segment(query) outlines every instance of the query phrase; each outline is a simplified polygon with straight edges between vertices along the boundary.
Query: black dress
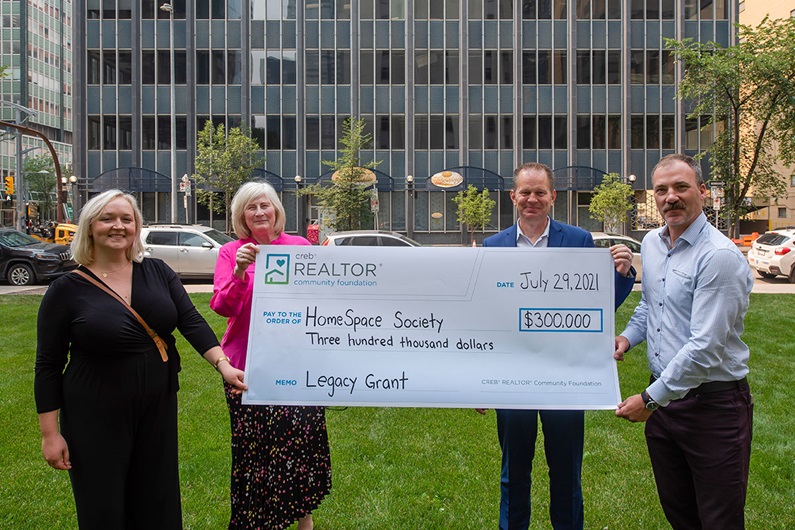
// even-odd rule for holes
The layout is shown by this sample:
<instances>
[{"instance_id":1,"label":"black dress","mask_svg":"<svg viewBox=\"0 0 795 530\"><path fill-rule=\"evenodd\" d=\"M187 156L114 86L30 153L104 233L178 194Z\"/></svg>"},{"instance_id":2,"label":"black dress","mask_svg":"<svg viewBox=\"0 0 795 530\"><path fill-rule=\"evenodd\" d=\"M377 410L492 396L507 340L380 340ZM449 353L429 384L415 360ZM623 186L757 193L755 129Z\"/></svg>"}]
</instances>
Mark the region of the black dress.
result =
<instances>
[{"instance_id":1,"label":"black dress","mask_svg":"<svg viewBox=\"0 0 795 530\"><path fill-rule=\"evenodd\" d=\"M38 316L38 338L35 379L35 396L38 413L60 410L61 432L68 445L72 467L69 473L75 498L79 527L83 529L182 529L177 456L177 391L180 360L172 333L177 328L198 352L202 353L219 344L215 334L196 310L175 273L160 260L147 258L141 263L133 263L131 305L168 345L168 363L163 361L154 343L137 320L120 302L76 274L67 274L53 282L43 297Z\"/></svg>"}]
</instances>

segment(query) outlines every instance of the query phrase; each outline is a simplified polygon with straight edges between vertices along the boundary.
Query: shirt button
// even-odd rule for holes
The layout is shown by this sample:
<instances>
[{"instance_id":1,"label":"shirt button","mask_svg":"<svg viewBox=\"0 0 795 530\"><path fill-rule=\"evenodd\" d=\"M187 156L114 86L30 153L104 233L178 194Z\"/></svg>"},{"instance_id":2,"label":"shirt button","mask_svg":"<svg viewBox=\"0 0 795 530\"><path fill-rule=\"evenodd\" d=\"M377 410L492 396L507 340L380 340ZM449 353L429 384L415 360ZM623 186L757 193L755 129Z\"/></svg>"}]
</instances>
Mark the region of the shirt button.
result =
<instances>
[{"instance_id":1,"label":"shirt button","mask_svg":"<svg viewBox=\"0 0 795 530\"><path fill-rule=\"evenodd\" d=\"M657 328L656 331L659 332L660 332L660 328Z\"/></svg>"},{"instance_id":2,"label":"shirt button","mask_svg":"<svg viewBox=\"0 0 795 530\"><path fill-rule=\"evenodd\" d=\"M659 303L659 306L663 306L663 303Z\"/></svg>"}]
</instances>

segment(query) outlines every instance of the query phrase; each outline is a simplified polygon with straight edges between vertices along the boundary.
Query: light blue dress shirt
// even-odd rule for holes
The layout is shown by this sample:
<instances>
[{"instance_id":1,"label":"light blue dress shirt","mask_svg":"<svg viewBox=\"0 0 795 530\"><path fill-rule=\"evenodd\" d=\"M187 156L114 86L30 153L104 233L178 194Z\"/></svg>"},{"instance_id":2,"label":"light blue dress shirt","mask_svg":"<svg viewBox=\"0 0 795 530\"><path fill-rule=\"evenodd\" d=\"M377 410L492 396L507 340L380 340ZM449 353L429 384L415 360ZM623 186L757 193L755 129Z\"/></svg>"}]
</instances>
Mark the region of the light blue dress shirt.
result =
<instances>
[{"instance_id":1,"label":"light blue dress shirt","mask_svg":"<svg viewBox=\"0 0 795 530\"><path fill-rule=\"evenodd\" d=\"M735 244L710 224L703 213L682 234L671 249L668 227L653 230L643 239L641 252L643 267L642 298L622 335L627 338L632 347L646 339L649 365L652 375L658 379L648 387L647 393L662 406L683 397L691 390L706 382L740 380L748 374L749 347L741 340L753 279L749 265Z\"/></svg>"}]
</instances>

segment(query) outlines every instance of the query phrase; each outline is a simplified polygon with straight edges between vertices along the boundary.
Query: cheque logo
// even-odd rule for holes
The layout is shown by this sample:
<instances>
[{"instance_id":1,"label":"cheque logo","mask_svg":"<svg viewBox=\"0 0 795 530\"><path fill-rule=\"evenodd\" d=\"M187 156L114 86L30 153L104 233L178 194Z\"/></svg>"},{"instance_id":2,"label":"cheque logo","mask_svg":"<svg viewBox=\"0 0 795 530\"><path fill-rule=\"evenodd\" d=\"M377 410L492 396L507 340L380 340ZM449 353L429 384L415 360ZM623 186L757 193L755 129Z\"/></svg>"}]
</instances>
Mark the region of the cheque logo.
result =
<instances>
[{"instance_id":1,"label":"cheque logo","mask_svg":"<svg viewBox=\"0 0 795 530\"><path fill-rule=\"evenodd\" d=\"M264 277L265 284L273 285L284 284L288 284L289 280L289 254L266 254L266 271Z\"/></svg>"}]
</instances>

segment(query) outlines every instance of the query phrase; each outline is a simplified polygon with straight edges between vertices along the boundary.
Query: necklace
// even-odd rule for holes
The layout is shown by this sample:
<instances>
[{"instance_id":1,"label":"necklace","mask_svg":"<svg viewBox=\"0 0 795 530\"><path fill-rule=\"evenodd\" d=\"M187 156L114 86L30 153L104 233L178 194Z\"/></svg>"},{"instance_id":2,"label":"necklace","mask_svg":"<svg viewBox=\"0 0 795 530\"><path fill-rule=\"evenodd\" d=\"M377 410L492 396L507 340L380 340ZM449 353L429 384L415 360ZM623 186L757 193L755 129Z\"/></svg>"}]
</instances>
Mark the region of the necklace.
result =
<instances>
[{"instance_id":1,"label":"necklace","mask_svg":"<svg viewBox=\"0 0 795 530\"><path fill-rule=\"evenodd\" d=\"M129 265L129 263L125 263L125 264L118 268L117 269L105 272L100 272L103 278L107 278L109 274L112 274L119 271L123 269Z\"/></svg>"}]
</instances>

